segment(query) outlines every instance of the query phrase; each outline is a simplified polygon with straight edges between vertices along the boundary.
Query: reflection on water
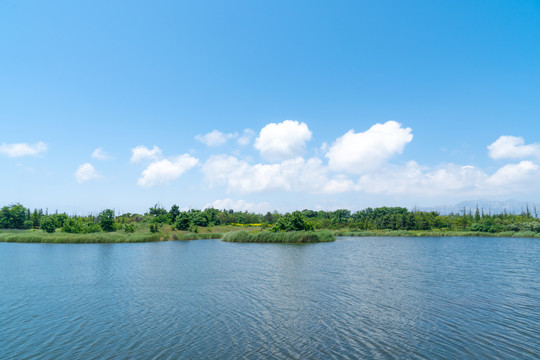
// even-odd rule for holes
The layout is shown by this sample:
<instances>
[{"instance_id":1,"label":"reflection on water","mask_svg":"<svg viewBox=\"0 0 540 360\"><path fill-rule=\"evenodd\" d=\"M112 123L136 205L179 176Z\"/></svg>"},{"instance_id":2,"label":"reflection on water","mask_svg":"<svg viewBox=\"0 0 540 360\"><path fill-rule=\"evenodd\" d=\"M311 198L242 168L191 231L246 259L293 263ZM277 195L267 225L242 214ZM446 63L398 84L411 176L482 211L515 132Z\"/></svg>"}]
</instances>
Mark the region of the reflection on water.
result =
<instances>
[{"instance_id":1,"label":"reflection on water","mask_svg":"<svg viewBox=\"0 0 540 360\"><path fill-rule=\"evenodd\" d=\"M83 358L88 359L145 358L296 358L540 358L540 243L537 239L495 238L344 238L332 243L307 245L245 244L224 243L214 240L136 244L71 245L63 244L0 244L0 358Z\"/></svg>"}]
</instances>

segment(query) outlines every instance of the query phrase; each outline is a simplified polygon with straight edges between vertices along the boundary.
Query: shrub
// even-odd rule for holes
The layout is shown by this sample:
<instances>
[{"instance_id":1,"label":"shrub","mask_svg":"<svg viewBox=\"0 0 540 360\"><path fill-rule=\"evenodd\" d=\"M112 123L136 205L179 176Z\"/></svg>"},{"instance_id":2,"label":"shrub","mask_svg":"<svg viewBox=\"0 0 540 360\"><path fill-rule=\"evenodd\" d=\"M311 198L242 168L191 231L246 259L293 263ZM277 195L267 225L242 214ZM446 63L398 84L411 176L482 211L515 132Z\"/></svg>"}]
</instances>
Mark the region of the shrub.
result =
<instances>
[{"instance_id":1,"label":"shrub","mask_svg":"<svg viewBox=\"0 0 540 360\"><path fill-rule=\"evenodd\" d=\"M158 223L152 223L149 225L149 229L151 233L157 233L159 231L159 227Z\"/></svg>"},{"instance_id":2,"label":"shrub","mask_svg":"<svg viewBox=\"0 0 540 360\"><path fill-rule=\"evenodd\" d=\"M181 230L187 230L190 228L191 222L189 215L185 212L182 212L176 216L176 219L174 225L176 229Z\"/></svg>"},{"instance_id":3,"label":"shrub","mask_svg":"<svg viewBox=\"0 0 540 360\"><path fill-rule=\"evenodd\" d=\"M52 233L55 232L56 228L56 226L53 220L48 216L44 216L40 218L40 228L48 233Z\"/></svg>"},{"instance_id":4,"label":"shrub","mask_svg":"<svg viewBox=\"0 0 540 360\"><path fill-rule=\"evenodd\" d=\"M312 224L305 221L303 216L301 212L297 211L292 213L293 214L288 213L278 220L276 224L272 229L272 231L313 231L314 229Z\"/></svg>"}]
</instances>

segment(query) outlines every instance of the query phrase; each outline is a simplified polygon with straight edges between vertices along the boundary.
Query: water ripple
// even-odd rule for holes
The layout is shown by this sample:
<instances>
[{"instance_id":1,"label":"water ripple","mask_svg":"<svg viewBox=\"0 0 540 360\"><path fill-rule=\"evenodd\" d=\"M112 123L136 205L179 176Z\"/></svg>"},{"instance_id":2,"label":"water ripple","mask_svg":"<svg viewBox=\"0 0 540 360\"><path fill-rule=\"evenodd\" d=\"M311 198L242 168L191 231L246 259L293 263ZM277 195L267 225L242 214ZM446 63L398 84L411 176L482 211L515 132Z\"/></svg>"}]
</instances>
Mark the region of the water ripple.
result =
<instances>
[{"instance_id":1,"label":"water ripple","mask_svg":"<svg viewBox=\"0 0 540 360\"><path fill-rule=\"evenodd\" d=\"M230 244L213 240L143 244L64 245L30 244L0 244L0 359L50 359L67 358L102 359L173 359L184 358L243 359L272 358L295 359L388 359L505 358L540 359L540 243L537 239L467 238L343 238L334 243L302 246L287 246L268 244Z\"/></svg>"}]
</instances>

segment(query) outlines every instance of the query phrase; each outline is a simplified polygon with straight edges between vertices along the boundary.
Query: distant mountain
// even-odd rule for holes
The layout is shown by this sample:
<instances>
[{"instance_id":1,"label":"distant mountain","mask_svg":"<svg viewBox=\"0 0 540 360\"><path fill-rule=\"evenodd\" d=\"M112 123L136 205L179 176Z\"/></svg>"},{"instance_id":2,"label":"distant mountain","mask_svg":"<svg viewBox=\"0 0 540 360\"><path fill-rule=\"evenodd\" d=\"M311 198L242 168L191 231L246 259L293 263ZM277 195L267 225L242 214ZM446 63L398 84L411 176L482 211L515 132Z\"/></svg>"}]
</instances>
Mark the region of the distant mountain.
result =
<instances>
[{"instance_id":1,"label":"distant mountain","mask_svg":"<svg viewBox=\"0 0 540 360\"><path fill-rule=\"evenodd\" d=\"M418 210L425 211L435 211L443 215L447 215L451 213L461 213L465 208L467 212L470 210L474 213L477 206L481 210L483 209L486 214L490 213L495 214L507 212L508 213L519 214L527 209L527 205L532 214L535 215L534 211L535 207L540 215L540 203L529 202L516 200L497 201L483 200L467 200L454 205L450 205L427 207L417 208Z\"/></svg>"}]
</instances>

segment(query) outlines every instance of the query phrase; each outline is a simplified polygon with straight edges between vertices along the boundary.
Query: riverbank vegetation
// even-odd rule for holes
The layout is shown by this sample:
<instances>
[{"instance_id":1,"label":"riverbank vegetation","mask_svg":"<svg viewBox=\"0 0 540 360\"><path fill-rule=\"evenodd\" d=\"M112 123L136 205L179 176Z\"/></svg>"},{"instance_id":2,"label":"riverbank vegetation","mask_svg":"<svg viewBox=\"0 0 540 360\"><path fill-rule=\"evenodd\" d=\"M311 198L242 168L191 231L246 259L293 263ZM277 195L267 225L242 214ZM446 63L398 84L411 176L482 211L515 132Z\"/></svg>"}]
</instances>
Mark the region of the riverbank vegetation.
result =
<instances>
[{"instance_id":1,"label":"riverbank vegetation","mask_svg":"<svg viewBox=\"0 0 540 360\"><path fill-rule=\"evenodd\" d=\"M237 238L243 242L249 241L266 242L307 242L308 232L329 230L323 234L332 234L338 236L499 236L540 237L540 221L535 209L526 208L518 214L505 213L491 214L489 209L464 209L459 213L441 215L435 212L413 211L400 207L369 208L354 212L344 209L329 211L302 210L284 214L273 212L263 214L213 209L181 211L178 205L174 205L168 210L157 204L143 214L129 213L118 214L113 209L106 209L96 214L79 215L45 211L41 209L29 209L20 204L12 204L0 208L0 242L62 242L71 243L100 242L109 243L224 238L227 242ZM236 235L228 234L239 230L246 230ZM291 235L282 235L301 231L305 232ZM316 235L323 238L327 241L327 235Z\"/></svg>"},{"instance_id":2,"label":"riverbank vegetation","mask_svg":"<svg viewBox=\"0 0 540 360\"><path fill-rule=\"evenodd\" d=\"M221 240L228 242L251 243L276 243L299 244L326 242L330 242L335 240L334 234L329 231L300 231L278 232L270 232L266 231L258 232L250 232L243 230L226 233Z\"/></svg>"}]
</instances>

